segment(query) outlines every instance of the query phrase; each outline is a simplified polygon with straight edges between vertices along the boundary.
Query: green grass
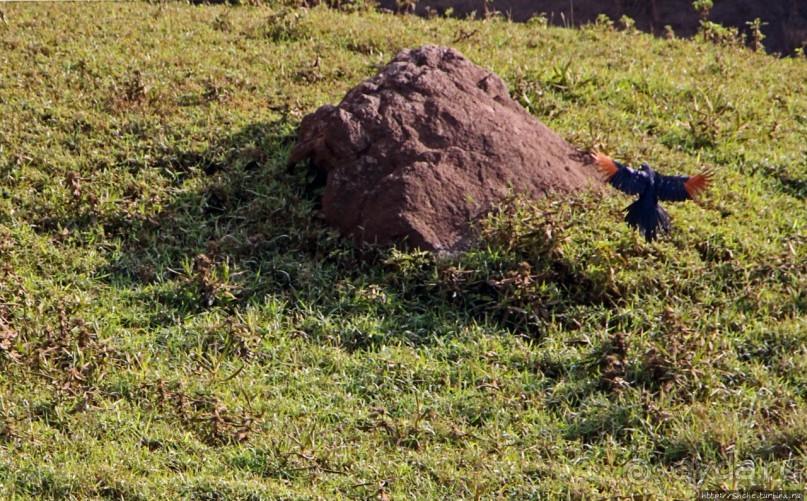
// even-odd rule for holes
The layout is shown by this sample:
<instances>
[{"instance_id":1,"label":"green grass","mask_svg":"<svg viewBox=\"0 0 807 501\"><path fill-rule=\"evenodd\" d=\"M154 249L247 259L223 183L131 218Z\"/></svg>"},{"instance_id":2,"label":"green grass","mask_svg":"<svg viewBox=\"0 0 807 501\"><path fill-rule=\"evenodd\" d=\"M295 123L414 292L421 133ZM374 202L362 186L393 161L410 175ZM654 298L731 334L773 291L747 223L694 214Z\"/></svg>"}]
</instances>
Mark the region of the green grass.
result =
<instances>
[{"instance_id":1,"label":"green grass","mask_svg":"<svg viewBox=\"0 0 807 501\"><path fill-rule=\"evenodd\" d=\"M4 498L245 499L374 498L384 493L394 499L605 497L630 494L685 498L704 488L799 488L805 484L807 439L807 63L699 41L665 40L601 25L574 30L492 21L433 20L309 9L130 4L9 4L0 29L0 493ZM717 182L699 203L671 205L674 232L649 246L622 222L621 210L630 200L613 190L531 202L514 197L480 226L480 246L455 257L354 246L323 226L306 185L308 173L285 166L301 118L373 74L399 50L427 43L448 44L502 76L521 105L580 148L597 147L628 163L648 161L664 173L694 173L704 164L717 170Z\"/></svg>"}]
</instances>

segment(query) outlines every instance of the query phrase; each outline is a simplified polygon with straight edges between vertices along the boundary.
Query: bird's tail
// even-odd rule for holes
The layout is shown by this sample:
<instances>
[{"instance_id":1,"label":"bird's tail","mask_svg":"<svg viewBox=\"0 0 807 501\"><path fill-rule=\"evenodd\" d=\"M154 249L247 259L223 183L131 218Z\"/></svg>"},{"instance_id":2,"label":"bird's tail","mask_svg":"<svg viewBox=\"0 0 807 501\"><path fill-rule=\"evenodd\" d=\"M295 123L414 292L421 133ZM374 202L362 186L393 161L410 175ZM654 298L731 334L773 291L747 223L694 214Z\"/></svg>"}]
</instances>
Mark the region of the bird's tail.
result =
<instances>
[{"instance_id":1,"label":"bird's tail","mask_svg":"<svg viewBox=\"0 0 807 501\"><path fill-rule=\"evenodd\" d=\"M668 232L671 228L669 213L656 203L650 206L643 200L639 199L625 209L626 214L625 219L629 226L636 228L643 234L648 242L654 240L660 231Z\"/></svg>"}]
</instances>

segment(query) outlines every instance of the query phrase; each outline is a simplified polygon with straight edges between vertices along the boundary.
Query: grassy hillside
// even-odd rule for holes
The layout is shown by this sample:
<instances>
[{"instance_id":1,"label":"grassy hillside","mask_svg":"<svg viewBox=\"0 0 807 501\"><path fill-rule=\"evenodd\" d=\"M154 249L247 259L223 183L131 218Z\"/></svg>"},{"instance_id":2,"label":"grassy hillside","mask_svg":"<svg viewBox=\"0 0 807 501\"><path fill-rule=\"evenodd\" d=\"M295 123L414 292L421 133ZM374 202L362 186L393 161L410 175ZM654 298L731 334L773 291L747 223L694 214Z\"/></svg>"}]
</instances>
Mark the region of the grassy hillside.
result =
<instances>
[{"instance_id":1,"label":"grassy hillside","mask_svg":"<svg viewBox=\"0 0 807 501\"><path fill-rule=\"evenodd\" d=\"M409 499L592 497L639 494L668 498L692 496L700 488L803 487L807 469L807 61L781 60L723 44L656 39L603 24L576 31L492 20L483 23L260 7L69 3L3 5L0 39L0 494L3 498L228 499L380 498ZM670 205L675 230L650 246L620 221L628 198L612 190L532 203L514 198L482 225L480 247L456 258L355 246L324 228L307 187L307 172L285 168L301 117L375 73L397 50L426 43L449 44L504 78L521 105L580 148L596 147L629 164L647 160L664 173L694 173L704 164L717 170L717 182L699 203Z\"/></svg>"}]
</instances>

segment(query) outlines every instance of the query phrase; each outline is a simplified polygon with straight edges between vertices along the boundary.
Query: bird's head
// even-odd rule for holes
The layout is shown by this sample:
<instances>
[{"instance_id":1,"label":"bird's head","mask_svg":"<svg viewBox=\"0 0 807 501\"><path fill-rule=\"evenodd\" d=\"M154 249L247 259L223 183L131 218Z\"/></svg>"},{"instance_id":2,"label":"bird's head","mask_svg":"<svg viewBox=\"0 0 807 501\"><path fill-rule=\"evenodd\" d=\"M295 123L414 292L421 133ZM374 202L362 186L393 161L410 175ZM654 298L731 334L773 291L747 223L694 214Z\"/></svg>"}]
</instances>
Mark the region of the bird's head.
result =
<instances>
[{"instance_id":1,"label":"bird's head","mask_svg":"<svg viewBox=\"0 0 807 501\"><path fill-rule=\"evenodd\" d=\"M640 170L644 172L648 172L652 171L651 167L646 163L642 163L640 167Z\"/></svg>"}]
</instances>

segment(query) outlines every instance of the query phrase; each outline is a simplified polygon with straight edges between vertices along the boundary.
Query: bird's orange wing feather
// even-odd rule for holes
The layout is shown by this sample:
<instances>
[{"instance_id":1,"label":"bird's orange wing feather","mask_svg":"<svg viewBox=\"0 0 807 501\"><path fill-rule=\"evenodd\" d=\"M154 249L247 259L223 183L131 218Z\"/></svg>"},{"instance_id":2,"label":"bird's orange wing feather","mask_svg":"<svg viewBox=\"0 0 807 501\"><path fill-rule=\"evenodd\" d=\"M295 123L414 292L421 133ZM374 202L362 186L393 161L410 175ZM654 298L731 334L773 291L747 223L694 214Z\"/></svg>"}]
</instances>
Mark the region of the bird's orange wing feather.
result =
<instances>
[{"instance_id":1,"label":"bird's orange wing feather","mask_svg":"<svg viewBox=\"0 0 807 501\"><path fill-rule=\"evenodd\" d=\"M605 180L608 181L618 172L618 168L612 159L606 155L596 151L591 154L591 155L597 166L598 170L601 174L605 175Z\"/></svg>"},{"instance_id":2,"label":"bird's orange wing feather","mask_svg":"<svg viewBox=\"0 0 807 501\"><path fill-rule=\"evenodd\" d=\"M714 175L712 171L708 170L703 173L692 176L684 183L684 187L691 198L694 199L711 184Z\"/></svg>"}]
</instances>

